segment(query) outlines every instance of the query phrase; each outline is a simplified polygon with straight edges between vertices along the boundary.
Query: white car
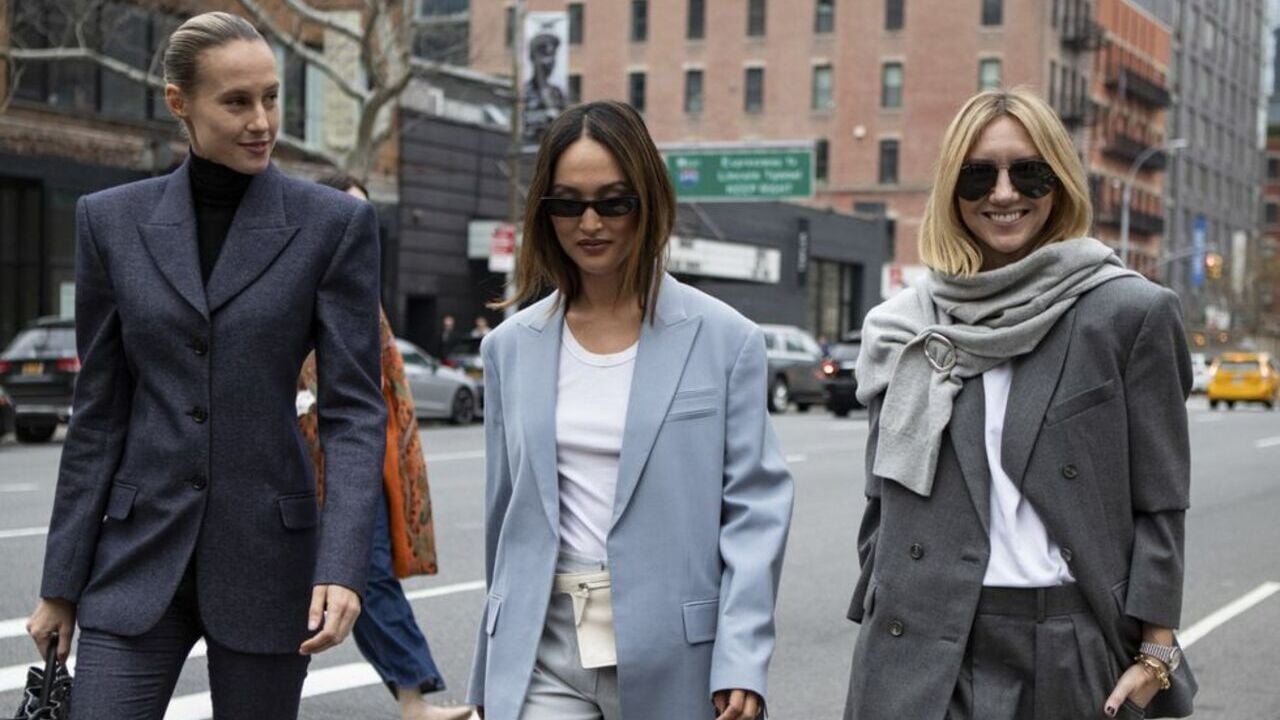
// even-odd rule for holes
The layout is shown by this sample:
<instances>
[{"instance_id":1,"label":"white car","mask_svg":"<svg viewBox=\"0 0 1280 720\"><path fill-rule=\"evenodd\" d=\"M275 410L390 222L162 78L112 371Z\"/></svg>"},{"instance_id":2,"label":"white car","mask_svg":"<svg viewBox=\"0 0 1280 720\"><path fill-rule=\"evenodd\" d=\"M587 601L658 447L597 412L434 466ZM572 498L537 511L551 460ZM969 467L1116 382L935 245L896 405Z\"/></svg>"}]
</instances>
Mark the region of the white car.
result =
<instances>
[{"instance_id":1,"label":"white car","mask_svg":"<svg viewBox=\"0 0 1280 720\"><path fill-rule=\"evenodd\" d=\"M418 418L445 419L455 424L466 425L475 421L480 415L483 403L483 385L462 370L445 365L414 344L397 337L396 343L403 357L406 379L410 386Z\"/></svg>"}]
</instances>

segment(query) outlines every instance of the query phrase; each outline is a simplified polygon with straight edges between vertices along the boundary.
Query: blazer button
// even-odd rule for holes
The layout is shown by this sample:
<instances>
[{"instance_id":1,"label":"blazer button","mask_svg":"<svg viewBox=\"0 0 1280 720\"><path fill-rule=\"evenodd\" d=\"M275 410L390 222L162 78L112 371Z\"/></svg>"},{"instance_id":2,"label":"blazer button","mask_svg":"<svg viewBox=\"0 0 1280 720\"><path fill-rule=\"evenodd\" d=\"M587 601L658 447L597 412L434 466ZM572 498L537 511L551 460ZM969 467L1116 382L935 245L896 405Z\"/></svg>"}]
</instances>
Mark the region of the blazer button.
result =
<instances>
[{"instance_id":1,"label":"blazer button","mask_svg":"<svg viewBox=\"0 0 1280 720\"><path fill-rule=\"evenodd\" d=\"M911 558L915 560L920 560L924 555L924 550L923 546L917 543L910 546L909 553Z\"/></svg>"},{"instance_id":2,"label":"blazer button","mask_svg":"<svg viewBox=\"0 0 1280 720\"><path fill-rule=\"evenodd\" d=\"M189 346L197 356L205 356L208 352L208 342L203 338L194 338L189 345Z\"/></svg>"},{"instance_id":3,"label":"blazer button","mask_svg":"<svg viewBox=\"0 0 1280 720\"><path fill-rule=\"evenodd\" d=\"M196 423L204 423L208 418L208 411L202 406L196 406L188 413Z\"/></svg>"},{"instance_id":4,"label":"blazer button","mask_svg":"<svg viewBox=\"0 0 1280 720\"><path fill-rule=\"evenodd\" d=\"M1079 473L1077 468L1073 463L1062 466L1061 473L1064 478L1071 480L1077 478Z\"/></svg>"},{"instance_id":5,"label":"blazer button","mask_svg":"<svg viewBox=\"0 0 1280 720\"><path fill-rule=\"evenodd\" d=\"M888 629L891 636L896 637L900 637L904 634L905 630L903 623L897 620L894 620L888 623Z\"/></svg>"},{"instance_id":6,"label":"blazer button","mask_svg":"<svg viewBox=\"0 0 1280 720\"><path fill-rule=\"evenodd\" d=\"M196 475L190 479L191 486L196 490L202 490L206 488L207 484L207 478L202 475Z\"/></svg>"}]
</instances>

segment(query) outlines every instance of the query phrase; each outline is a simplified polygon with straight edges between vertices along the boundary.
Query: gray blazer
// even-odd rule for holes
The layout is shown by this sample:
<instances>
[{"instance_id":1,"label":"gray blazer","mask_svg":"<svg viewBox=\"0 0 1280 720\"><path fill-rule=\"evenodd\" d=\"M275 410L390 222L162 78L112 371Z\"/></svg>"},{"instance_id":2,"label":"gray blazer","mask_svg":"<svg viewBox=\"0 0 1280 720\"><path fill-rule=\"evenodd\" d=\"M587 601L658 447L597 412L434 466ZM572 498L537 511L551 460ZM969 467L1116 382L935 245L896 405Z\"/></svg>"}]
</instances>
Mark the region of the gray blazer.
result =
<instances>
[{"instance_id":1,"label":"gray blazer","mask_svg":"<svg viewBox=\"0 0 1280 720\"><path fill-rule=\"evenodd\" d=\"M77 206L77 343L82 365L63 451L46 550L41 596L77 602L80 626L134 637L158 622L191 560L195 563L201 618L210 637L237 651L264 653L293 653L308 634L306 624L312 584L334 583L363 593L385 438L385 407L380 393L379 246L373 207L333 189L289 178L273 166L252 179L206 287L202 282L188 172L186 163L173 173L82 197ZM296 427L295 392L298 369L314 345L321 383L320 426L329 479L325 510L317 509L313 472Z\"/></svg>"},{"instance_id":2,"label":"gray blazer","mask_svg":"<svg viewBox=\"0 0 1280 720\"><path fill-rule=\"evenodd\" d=\"M617 646L620 701L627 718L711 718L710 694L717 689L744 688L766 696L766 671L774 646L774 607L793 501L793 486L766 412L766 359L762 331L724 304L665 275L652 323L642 327L625 425L612 526L607 539ZM522 709L546 615L559 545L559 498L555 427L556 388L563 319L552 295L501 324L482 343L486 388L486 576L488 591L471 680L470 702L484 704L489 720L516 720Z\"/></svg>"},{"instance_id":3,"label":"gray blazer","mask_svg":"<svg viewBox=\"0 0 1280 720\"><path fill-rule=\"evenodd\" d=\"M1087 598L1107 642L1106 654L1092 659L1115 678L1137 653L1141 621L1172 627L1180 624L1183 581L1184 516L1189 503L1189 445L1185 402L1192 380L1177 295L1141 278L1122 278L1103 284L1082 297L1033 352L1016 360L1004 425L1003 467L1036 509ZM990 475L986 457L984 393L980 377L966 382L956 401L931 497L924 498L872 474L880 398L872 402L867 458L867 503L857 547L862 568L848 616L862 625L854 656L845 720L942 718L956 684L989 557L988 527ZM1180 717L1190 714L1196 683L1186 662L1174 676L1172 690L1158 694L1147 712L1147 717Z\"/></svg>"}]
</instances>

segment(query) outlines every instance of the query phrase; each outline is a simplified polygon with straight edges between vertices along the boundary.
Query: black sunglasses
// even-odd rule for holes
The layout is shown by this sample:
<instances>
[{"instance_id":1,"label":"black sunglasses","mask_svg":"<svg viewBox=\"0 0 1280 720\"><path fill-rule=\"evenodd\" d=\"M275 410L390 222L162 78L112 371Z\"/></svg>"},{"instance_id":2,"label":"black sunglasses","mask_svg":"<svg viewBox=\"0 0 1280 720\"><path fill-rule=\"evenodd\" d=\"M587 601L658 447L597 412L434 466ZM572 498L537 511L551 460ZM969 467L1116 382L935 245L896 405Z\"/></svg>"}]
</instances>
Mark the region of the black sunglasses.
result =
<instances>
[{"instance_id":1,"label":"black sunglasses","mask_svg":"<svg viewBox=\"0 0 1280 720\"><path fill-rule=\"evenodd\" d=\"M1049 164L1041 160L1025 160L1012 163L1007 167L1010 181L1019 193L1027 198L1038 199L1048 194L1058 182L1058 178ZM960 198L971 202L980 200L987 196L997 185L1000 167L995 164L987 162L974 162L962 164L957 180L956 193Z\"/></svg>"},{"instance_id":2,"label":"black sunglasses","mask_svg":"<svg viewBox=\"0 0 1280 720\"><path fill-rule=\"evenodd\" d=\"M545 197L541 198L542 205L551 216L560 217L581 217L589 206L599 216L612 218L625 216L633 212L639 207L640 198L636 196L619 196L589 201L554 197Z\"/></svg>"}]
</instances>

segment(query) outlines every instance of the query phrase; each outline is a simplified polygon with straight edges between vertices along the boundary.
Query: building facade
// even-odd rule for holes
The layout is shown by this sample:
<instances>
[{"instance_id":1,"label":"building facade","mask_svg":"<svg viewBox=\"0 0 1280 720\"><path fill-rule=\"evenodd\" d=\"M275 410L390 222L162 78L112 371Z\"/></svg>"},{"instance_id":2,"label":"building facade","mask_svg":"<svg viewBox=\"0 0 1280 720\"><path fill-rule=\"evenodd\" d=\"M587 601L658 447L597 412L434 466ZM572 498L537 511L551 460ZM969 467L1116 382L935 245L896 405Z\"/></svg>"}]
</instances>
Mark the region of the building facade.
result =
<instances>
[{"instance_id":1,"label":"building facade","mask_svg":"<svg viewBox=\"0 0 1280 720\"><path fill-rule=\"evenodd\" d=\"M700 0L525 0L526 11L567 10L570 18L570 88L575 100L624 99L641 108L659 144L691 144L721 141L784 140L814 142L818 206L888 218L894 238L892 264L884 269L890 285L919 271L916 239L943 131L962 103L981 88L1024 85L1038 89L1055 105L1082 143L1087 143L1094 56L1103 38L1089 0L926 2L919 0L743 0L735 2ZM512 65L510 31L514 16L512 2L484 2L470 5L473 66L488 72L509 73Z\"/></svg>"}]
</instances>

